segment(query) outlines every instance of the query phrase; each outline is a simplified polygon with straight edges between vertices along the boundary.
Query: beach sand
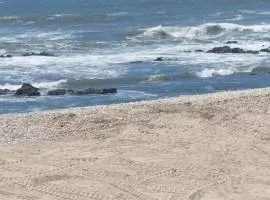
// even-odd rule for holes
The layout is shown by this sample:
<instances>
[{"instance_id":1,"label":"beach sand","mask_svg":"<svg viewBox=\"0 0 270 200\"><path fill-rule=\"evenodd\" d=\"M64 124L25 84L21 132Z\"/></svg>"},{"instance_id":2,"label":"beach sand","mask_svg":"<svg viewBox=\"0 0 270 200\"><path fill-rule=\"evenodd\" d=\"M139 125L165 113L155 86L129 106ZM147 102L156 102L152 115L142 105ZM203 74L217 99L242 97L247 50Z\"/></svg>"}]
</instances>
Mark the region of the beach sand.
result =
<instances>
[{"instance_id":1,"label":"beach sand","mask_svg":"<svg viewBox=\"0 0 270 200\"><path fill-rule=\"evenodd\" d=\"M265 200L270 199L270 88L262 89L179 97L155 101L51 111L37 113L0 115L0 200L54 200L58 199L77 200L93 199L98 200L219 200L232 200Z\"/></svg>"}]
</instances>

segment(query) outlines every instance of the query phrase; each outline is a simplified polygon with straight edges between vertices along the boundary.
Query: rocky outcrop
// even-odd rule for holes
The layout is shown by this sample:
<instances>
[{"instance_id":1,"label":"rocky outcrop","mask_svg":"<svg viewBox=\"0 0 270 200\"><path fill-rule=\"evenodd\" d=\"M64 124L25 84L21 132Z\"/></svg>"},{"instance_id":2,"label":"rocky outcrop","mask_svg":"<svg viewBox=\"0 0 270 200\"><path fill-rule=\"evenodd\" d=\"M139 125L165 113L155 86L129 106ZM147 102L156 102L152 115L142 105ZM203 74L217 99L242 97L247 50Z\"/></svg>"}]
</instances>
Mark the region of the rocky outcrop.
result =
<instances>
[{"instance_id":1,"label":"rocky outcrop","mask_svg":"<svg viewBox=\"0 0 270 200\"><path fill-rule=\"evenodd\" d=\"M5 89L0 89L0 95L4 95L9 94L7 93L11 90Z\"/></svg>"},{"instance_id":2,"label":"rocky outcrop","mask_svg":"<svg viewBox=\"0 0 270 200\"><path fill-rule=\"evenodd\" d=\"M116 88L100 89L88 88L86 89L80 90L64 89L58 89L49 91L47 94L51 96L66 95L66 94L71 95L82 95L99 94L112 94L117 93L117 89Z\"/></svg>"},{"instance_id":3,"label":"rocky outcrop","mask_svg":"<svg viewBox=\"0 0 270 200\"><path fill-rule=\"evenodd\" d=\"M15 96L39 96L41 95L38 88L35 87L28 83L24 83L17 91L16 89Z\"/></svg>"},{"instance_id":4,"label":"rocky outcrop","mask_svg":"<svg viewBox=\"0 0 270 200\"><path fill-rule=\"evenodd\" d=\"M44 56L51 57L55 57L55 55L51 53L45 52L46 51L39 53L30 52L32 53L25 53L21 55L23 56Z\"/></svg>"},{"instance_id":5,"label":"rocky outcrop","mask_svg":"<svg viewBox=\"0 0 270 200\"><path fill-rule=\"evenodd\" d=\"M258 51L248 50L246 51L242 49L237 47L235 48L231 48L228 46L224 46L222 47L215 47L212 49L207 51L207 53L244 53L253 54L257 54L260 52Z\"/></svg>"}]
</instances>

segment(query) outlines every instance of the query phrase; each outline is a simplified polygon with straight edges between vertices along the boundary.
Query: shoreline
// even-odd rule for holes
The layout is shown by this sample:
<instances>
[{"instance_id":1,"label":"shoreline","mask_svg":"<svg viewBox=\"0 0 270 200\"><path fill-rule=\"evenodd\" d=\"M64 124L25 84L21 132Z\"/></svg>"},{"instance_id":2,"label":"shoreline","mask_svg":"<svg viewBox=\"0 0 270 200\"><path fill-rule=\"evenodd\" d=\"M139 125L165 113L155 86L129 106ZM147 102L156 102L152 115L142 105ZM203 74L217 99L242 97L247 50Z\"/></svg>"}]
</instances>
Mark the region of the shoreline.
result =
<instances>
[{"instance_id":1,"label":"shoreline","mask_svg":"<svg viewBox=\"0 0 270 200\"><path fill-rule=\"evenodd\" d=\"M78 110L78 111L82 110L103 108L112 107L124 106L135 105L146 104L165 103L171 101L180 101L178 102L187 101L194 101L192 100L198 101L201 99L208 99L213 97L216 98L223 99L223 98L227 99L236 98L240 96L253 95L262 95L270 93L270 87L266 87L264 88L247 89L237 90L233 90L208 93L197 94L183 95L176 96L150 100L141 100L129 102L120 103L104 104L89 106L76 107L64 108L54 109L35 111L31 112L7 113L0 114L0 117L3 116L29 115L48 114L58 112L65 112L74 111Z\"/></svg>"},{"instance_id":2,"label":"shoreline","mask_svg":"<svg viewBox=\"0 0 270 200\"><path fill-rule=\"evenodd\" d=\"M171 199L205 200L210 199L245 199L249 200L256 199L263 200L270 197L270 131L270 88L257 89L175 97L166 99L110 105L87 107L19 114L8 114L0 115L0 199L6 200L23 198L28 199L110 199L114 200L127 199Z\"/></svg>"},{"instance_id":3,"label":"shoreline","mask_svg":"<svg viewBox=\"0 0 270 200\"><path fill-rule=\"evenodd\" d=\"M65 120L70 121L70 120L69 117L60 117L63 116L71 116L70 118L80 118L79 115L84 115L88 117L90 116L96 118L103 117L107 115L109 118L113 118L113 112L118 113L117 116L121 115L120 111L124 112L123 116L128 115L131 120L141 116L136 116L147 112L148 110L152 110L161 109L157 107L162 106L164 110L159 112L174 112L170 106L174 108L177 106L179 106L188 112L190 112L186 109L189 109L191 104L193 104L198 107L197 110L203 109L205 107L209 104L216 106L221 106L219 105L215 105L225 102L225 106L230 102L245 98L250 101L250 98L256 98L260 96L270 96L270 88L261 88L259 89L255 89L232 91L225 91L213 93L204 94L186 95L155 100L145 100L136 102L124 103L105 105L101 105L82 107L69 108L61 109L49 110L26 113L12 113L4 114L0 115L0 127L6 126L5 122L10 123L13 127L20 126L15 124L22 120L22 124L23 123L31 124L31 120L36 122L31 125L38 126L38 123L42 122L42 124L46 123L46 120L50 119L50 122L56 121L52 124L57 127L59 125L61 129L63 125L56 124L60 121L56 118L63 118L62 121ZM7 134L3 132L6 130L0 130L0 144L4 141L2 136L6 135L15 133L15 132L12 128L12 131L7 131ZM237 109L247 109L247 106L251 110L250 105L244 105L246 106L241 108L238 107ZM46 128L46 124L45 126L41 127L46 129L46 133L50 132L50 129ZM24 128L24 132L28 132L27 127ZM131 108L133 112L128 113ZM231 109L236 106L231 105ZM23 134L19 136L21 140L21 138ZM10 143L11 139L7 141ZM20 142L19 140L14 143ZM192 113L196 115L196 112ZM132 114L136 114L133 117ZM242 104L246 102L241 102ZM29 139L33 136L34 139L34 134ZM138 112L135 110L139 110Z\"/></svg>"}]
</instances>

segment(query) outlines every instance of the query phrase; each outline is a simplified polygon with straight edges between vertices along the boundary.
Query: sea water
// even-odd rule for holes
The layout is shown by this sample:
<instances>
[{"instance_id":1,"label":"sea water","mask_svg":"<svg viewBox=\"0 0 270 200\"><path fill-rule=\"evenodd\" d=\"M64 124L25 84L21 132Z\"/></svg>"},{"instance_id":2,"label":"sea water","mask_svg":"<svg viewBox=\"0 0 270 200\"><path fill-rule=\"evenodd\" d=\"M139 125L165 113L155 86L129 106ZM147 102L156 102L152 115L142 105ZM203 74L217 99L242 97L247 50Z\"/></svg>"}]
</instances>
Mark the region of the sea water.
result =
<instances>
[{"instance_id":1,"label":"sea water","mask_svg":"<svg viewBox=\"0 0 270 200\"><path fill-rule=\"evenodd\" d=\"M230 40L238 41L238 44L228 44L231 48L238 47L248 50L258 50L270 47L270 1L236 0L105 0L0 0L0 55L12 54L13 58L0 58L0 89L16 90L24 83L30 83L34 86L40 88L41 97L15 97L11 94L0 96L0 113L28 112L52 109L87 106L155 99L190 94L198 94L222 91L266 87L270 87L270 54L261 52L257 54L211 54L205 52L214 47L227 45L226 42ZM46 96L49 90L60 88L71 88L75 89L92 88L110 88L117 87L118 93L113 95L61 96ZM44 51L55 54L55 58L38 56L25 57L21 54L33 52L39 53ZM163 62L154 61L157 57L163 57Z\"/></svg>"}]
</instances>

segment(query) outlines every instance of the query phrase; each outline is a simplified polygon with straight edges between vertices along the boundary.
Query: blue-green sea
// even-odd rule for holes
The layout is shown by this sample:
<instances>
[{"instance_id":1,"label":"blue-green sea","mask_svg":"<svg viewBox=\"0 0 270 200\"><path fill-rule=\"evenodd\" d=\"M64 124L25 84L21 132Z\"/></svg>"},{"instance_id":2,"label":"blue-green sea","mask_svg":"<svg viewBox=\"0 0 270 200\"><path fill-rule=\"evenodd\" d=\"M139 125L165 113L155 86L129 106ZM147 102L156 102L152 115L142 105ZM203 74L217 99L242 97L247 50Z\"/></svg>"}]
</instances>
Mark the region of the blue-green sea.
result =
<instances>
[{"instance_id":1,"label":"blue-green sea","mask_svg":"<svg viewBox=\"0 0 270 200\"><path fill-rule=\"evenodd\" d=\"M232 48L237 47L247 50L258 50L270 47L270 1L264 0L137 0L130 1L124 0L0 0L0 55L11 54L13 58L0 58L0 89L16 90L24 83L30 83L34 86L40 88L41 97L16 97L11 94L0 96L0 114L8 113L29 112L54 109L119 103L163 98L189 94L213 93L212 92L266 87L270 87L270 53L261 52L257 54L213 54L205 52L214 47L227 45ZM110 95L62 96L48 96L47 92L52 89L63 88L81 89L86 88L111 88L116 87L119 93ZM56 57L35 56L25 57L21 54L33 52L39 53L44 51L51 53ZM237 44L224 44L228 41L237 41ZM155 61L157 57L162 57L163 61Z\"/></svg>"}]
</instances>

